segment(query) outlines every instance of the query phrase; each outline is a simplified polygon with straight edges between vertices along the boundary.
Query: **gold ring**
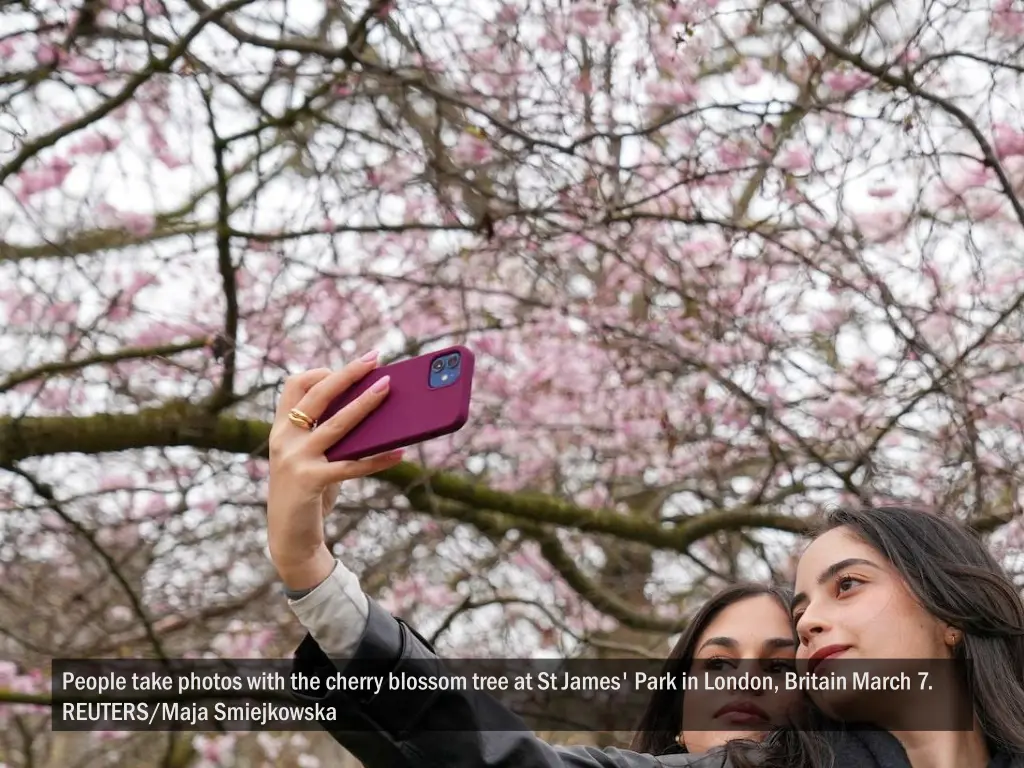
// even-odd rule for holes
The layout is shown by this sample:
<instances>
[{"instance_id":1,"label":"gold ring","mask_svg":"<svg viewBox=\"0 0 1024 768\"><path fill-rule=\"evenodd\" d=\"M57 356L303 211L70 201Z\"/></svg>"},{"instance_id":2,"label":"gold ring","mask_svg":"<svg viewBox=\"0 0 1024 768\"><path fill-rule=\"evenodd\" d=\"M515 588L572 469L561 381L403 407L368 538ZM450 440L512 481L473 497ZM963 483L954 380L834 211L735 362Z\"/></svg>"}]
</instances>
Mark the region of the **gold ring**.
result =
<instances>
[{"instance_id":1,"label":"gold ring","mask_svg":"<svg viewBox=\"0 0 1024 768\"><path fill-rule=\"evenodd\" d=\"M307 430L311 430L315 428L316 422L303 412L297 408L293 408L288 414L288 418L291 423L299 427Z\"/></svg>"}]
</instances>

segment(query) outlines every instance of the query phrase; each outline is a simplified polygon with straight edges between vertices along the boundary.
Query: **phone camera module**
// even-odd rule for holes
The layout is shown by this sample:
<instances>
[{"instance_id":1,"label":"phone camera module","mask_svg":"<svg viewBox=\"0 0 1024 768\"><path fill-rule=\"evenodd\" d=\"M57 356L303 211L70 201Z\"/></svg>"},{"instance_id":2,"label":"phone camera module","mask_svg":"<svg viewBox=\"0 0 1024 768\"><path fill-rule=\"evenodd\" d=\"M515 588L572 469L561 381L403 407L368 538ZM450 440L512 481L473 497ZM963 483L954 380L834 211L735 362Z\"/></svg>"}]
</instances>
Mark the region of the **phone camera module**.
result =
<instances>
[{"instance_id":1,"label":"phone camera module","mask_svg":"<svg viewBox=\"0 0 1024 768\"><path fill-rule=\"evenodd\" d=\"M445 365L445 359L439 358L432 362L432 370L436 371L440 371L444 369Z\"/></svg>"},{"instance_id":2,"label":"phone camera module","mask_svg":"<svg viewBox=\"0 0 1024 768\"><path fill-rule=\"evenodd\" d=\"M451 355L447 358L447 368L455 368L459 366L460 360L460 355L456 353Z\"/></svg>"}]
</instances>

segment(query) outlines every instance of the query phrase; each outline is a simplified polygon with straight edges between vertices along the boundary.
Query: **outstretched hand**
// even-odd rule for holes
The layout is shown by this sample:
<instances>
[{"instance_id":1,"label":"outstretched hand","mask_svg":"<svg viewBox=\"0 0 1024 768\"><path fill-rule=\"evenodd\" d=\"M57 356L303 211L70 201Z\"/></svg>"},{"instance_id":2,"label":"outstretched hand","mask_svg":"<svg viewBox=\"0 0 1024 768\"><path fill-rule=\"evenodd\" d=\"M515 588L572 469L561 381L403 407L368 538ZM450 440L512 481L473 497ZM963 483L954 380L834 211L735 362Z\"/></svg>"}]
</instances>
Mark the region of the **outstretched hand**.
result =
<instances>
[{"instance_id":1,"label":"outstretched hand","mask_svg":"<svg viewBox=\"0 0 1024 768\"><path fill-rule=\"evenodd\" d=\"M329 575L334 566L334 558L324 542L324 517L333 508L341 482L374 474L397 464L404 453L399 450L356 461L329 462L324 453L382 403L389 393L389 379L385 377L322 424L315 423L332 401L378 366L377 354L371 353L337 371L315 369L292 376L285 383L269 438L270 471L268 497L268 533L270 556L286 587L297 590L315 587ZM300 426L288 417L297 412L313 421L314 427Z\"/></svg>"}]
</instances>

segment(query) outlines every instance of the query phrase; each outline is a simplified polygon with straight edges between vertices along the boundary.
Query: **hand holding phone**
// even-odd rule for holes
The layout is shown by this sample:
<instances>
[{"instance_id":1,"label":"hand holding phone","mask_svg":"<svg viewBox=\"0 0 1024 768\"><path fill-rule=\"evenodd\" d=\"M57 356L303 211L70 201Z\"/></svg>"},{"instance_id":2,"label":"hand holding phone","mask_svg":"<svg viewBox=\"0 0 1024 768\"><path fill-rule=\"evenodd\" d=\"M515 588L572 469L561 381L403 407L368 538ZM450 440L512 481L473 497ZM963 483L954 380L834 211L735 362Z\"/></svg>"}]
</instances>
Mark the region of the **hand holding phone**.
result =
<instances>
[{"instance_id":1,"label":"hand holding phone","mask_svg":"<svg viewBox=\"0 0 1024 768\"><path fill-rule=\"evenodd\" d=\"M324 453L329 461L354 460L404 447L458 431L468 422L475 358L468 348L458 345L449 348L377 368L329 404L318 420L324 422L385 376L390 376L390 393L381 405Z\"/></svg>"}]
</instances>

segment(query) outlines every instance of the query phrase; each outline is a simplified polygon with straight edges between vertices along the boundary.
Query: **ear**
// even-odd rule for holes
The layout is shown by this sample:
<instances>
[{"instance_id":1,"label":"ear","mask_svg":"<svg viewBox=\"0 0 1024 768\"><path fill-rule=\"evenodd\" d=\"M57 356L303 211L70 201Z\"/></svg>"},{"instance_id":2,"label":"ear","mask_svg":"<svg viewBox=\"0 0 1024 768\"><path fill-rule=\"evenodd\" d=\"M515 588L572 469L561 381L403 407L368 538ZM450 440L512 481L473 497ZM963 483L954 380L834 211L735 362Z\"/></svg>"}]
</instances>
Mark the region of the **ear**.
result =
<instances>
[{"instance_id":1,"label":"ear","mask_svg":"<svg viewBox=\"0 0 1024 768\"><path fill-rule=\"evenodd\" d=\"M963 638L963 632L953 626L947 626L944 635L945 644L951 649L959 645Z\"/></svg>"}]
</instances>

